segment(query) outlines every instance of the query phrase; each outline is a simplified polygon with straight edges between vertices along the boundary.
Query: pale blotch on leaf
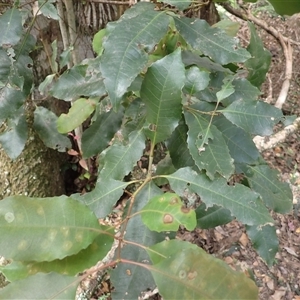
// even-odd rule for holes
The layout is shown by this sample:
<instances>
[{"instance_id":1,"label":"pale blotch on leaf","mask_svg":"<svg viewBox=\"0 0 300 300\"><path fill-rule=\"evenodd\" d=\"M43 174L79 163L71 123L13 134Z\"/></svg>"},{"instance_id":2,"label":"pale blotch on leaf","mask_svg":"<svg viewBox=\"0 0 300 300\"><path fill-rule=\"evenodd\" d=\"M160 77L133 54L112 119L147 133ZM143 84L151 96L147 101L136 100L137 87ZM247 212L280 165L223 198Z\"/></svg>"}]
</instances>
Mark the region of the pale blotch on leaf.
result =
<instances>
[{"instance_id":1,"label":"pale blotch on leaf","mask_svg":"<svg viewBox=\"0 0 300 300\"><path fill-rule=\"evenodd\" d=\"M56 236L58 231L55 229L50 229L48 234L48 238L51 242L52 241L54 240Z\"/></svg>"},{"instance_id":2,"label":"pale blotch on leaf","mask_svg":"<svg viewBox=\"0 0 300 300\"><path fill-rule=\"evenodd\" d=\"M178 274L180 279L185 279L186 275L186 271L184 270L180 270L179 273L180 274Z\"/></svg>"},{"instance_id":3,"label":"pale blotch on leaf","mask_svg":"<svg viewBox=\"0 0 300 300\"><path fill-rule=\"evenodd\" d=\"M188 274L187 278L190 280L192 280L196 278L198 274L196 271L191 272L193 271L189 271Z\"/></svg>"},{"instance_id":4,"label":"pale blotch on leaf","mask_svg":"<svg viewBox=\"0 0 300 300\"><path fill-rule=\"evenodd\" d=\"M13 213L12 212L9 212L5 213L5 217L4 215L5 220L9 223L13 222L15 219L15 217Z\"/></svg>"},{"instance_id":5,"label":"pale blotch on leaf","mask_svg":"<svg viewBox=\"0 0 300 300\"><path fill-rule=\"evenodd\" d=\"M28 242L25 240L21 240L18 245L18 250L22 250L20 251L25 250L26 250L28 246Z\"/></svg>"},{"instance_id":6,"label":"pale blotch on leaf","mask_svg":"<svg viewBox=\"0 0 300 300\"><path fill-rule=\"evenodd\" d=\"M163 218L163 222L166 224L172 223L174 218L173 217L173 216L169 214L165 214Z\"/></svg>"},{"instance_id":7,"label":"pale blotch on leaf","mask_svg":"<svg viewBox=\"0 0 300 300\"><path fill-rule=\"evenodd\" d=\"M67 237L69 234L69 228L67 227L62 227L60 230L65 237Z\"/></svg>"},{"instance_id":8,"label":"pale blotch on leaf","mask_svg":"<svg viewBox=\"0 0 300 300\"><path fill-rule=\"evenodd\" d=\"M68 251L72 246L74 244L70 241L65 241L63 245L64 250Z\"/></svg>"},{"instance_id":9,"label":"pale blotch on leaf","mask_svg":"<svg viewBox=\"0 0 300 300\"><path fill-rule=\"evenodd\" d=\"M44 213L44 208L40 205L37 209L37 214L41 216L44 216L45 212Z\"/></svg>"},{"instance_id":10,"label":"pale blotch on leaf","mask_svg":"<svg viewBox=\"0 0 300 300\"><path fill-rule=\"evenodd\" d=\"M175 197L174 197L170 200L169 204L170 202L170 205L174 205L178 203L178 199Z\"/></svg>"},{"instance_id":11,"label":"pale blotch on leaf","mask_svg":"<svg viewBox=\"0 0 300 300\"><path fill-rule=\"evenodd\" d=\"M159 202L163 202L165 199L165 197L163 196L159 198Z\"/></svg>"},{"instance_id":12,"label":"pale blotch on leaf","mask_svg":"<svg viewBox=\"0 0 300 300\"><path fill-rule=\"evenodd\" d=\"M83 232L82 231L78 231L77 233L76 231L75 240L78 242L82 242L83 236Z\"/></svg>"},{"instance_id":13,"label":"pale blotch on leaf","mask_svg":"<svg viewBox=\"0 0 300 300\"><path fill-rule=\"evenodd\" d=\"M182 213L189 213L190 212L190 208L188 208L184 206L182 206L181 209Z\"/></svg>"}]
</instances>

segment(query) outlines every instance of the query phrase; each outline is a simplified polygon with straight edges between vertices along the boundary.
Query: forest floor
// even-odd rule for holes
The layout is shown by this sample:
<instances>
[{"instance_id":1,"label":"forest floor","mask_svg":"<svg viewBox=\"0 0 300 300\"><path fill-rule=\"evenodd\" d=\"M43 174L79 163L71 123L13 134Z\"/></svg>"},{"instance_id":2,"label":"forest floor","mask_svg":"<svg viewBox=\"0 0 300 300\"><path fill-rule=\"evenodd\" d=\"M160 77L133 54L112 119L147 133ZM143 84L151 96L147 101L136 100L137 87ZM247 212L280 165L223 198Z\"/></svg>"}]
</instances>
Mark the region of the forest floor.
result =
<instances>
[{"instance_id":1,"label":"forest floor","mask_svg":"<svg viewBox=\"0 0 300 300\"><path fill-rule=\"evenodd\" d=\"M279 171L282 180L289 183L293 191L293 211L285 215L275 213L271 214L275 220L276 232L279 239L279 248L273 267L268 267L254 249L246 234L245 228L241 223L234 221L226 225L207 230L196 229L192 232L182 231L177 234L180 238L198 245L209 253L223 260L233 268L240 271L252 273L259 288L259 300L300 300L300 130L290 135L284 143L280 143L274 148L266 151L262 154L268 163ZM282 83L285 78L285 60L283 51L278 41L261 28L257 27L258 32L262 39L265 46L272 54L272 65L265 84L262 89L262 99L271 98L275 102L280 92ZM284 114L300 116L300 47L294 46L293 59L293 74L290 89L286 102L283 107ZM275 28L285 36L300 42L300 14L287 19L265 13L259 17ZM249 41L248 27L246 22L236 19L241 25L239 36L243 43ZM102 293L100 289L93 299L97 299L104 291L102 281ZM156 294L147 299L161 299L160 295Z\"/></svg>"}]
</instances>

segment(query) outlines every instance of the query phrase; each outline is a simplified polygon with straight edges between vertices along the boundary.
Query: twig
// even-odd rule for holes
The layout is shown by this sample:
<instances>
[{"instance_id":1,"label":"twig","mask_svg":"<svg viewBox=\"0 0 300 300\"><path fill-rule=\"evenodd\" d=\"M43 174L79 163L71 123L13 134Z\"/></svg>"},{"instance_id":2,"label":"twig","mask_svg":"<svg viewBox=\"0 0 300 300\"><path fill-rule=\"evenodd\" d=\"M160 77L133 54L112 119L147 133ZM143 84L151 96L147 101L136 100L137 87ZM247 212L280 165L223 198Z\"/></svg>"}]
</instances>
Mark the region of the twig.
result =
<instances>
[{"instance_id":1,"label":"twig","mask_svg":"<svg viewBox=\"0 0 300 300\"><path fill-rule=\"evenodd\" d=\"M239 18L246 21L251 21L265 30L275 37L276 39L280 40L280 34L274 27L270 26L264 21L255 17L251 13L247 12L237 9L234 8L230 5L226 3L221 3L225 10ZM290 42L291 43L300 46L300 42L298 42L282 36L282 40L286 43Z\"/></svg>"},{"instance_id":2,"label":"twig","mask_svg":"<svg viewBox=\"0 0 300 300\"><path fill-rule=\"evenodd\" d=\"M288 136L298 130L300 126L300 117L299 117L295 119L294 123L286 127L282 130L278 132L270 137L266 137L256 136L253 140L255 144L259 151L262 151L273 148L275 146L279 143L285 141Z\"/></svg>"},{"instance_id":3,"label":"twig","mask_svg":"<svg viewBox=\"0 0 300 300\"><path fill-rule=\"evenodd\" d=\"M279 34L279 39L283 48L286 61L285 79L282 85L282 87L279 95L275 104L275 107L282 109L282 107L286 100L290 85L290 81L292 78L293 55L293 50L289 42L287 42L287 46L284 42L281 34Z\"/></svg>"}]
</instances>

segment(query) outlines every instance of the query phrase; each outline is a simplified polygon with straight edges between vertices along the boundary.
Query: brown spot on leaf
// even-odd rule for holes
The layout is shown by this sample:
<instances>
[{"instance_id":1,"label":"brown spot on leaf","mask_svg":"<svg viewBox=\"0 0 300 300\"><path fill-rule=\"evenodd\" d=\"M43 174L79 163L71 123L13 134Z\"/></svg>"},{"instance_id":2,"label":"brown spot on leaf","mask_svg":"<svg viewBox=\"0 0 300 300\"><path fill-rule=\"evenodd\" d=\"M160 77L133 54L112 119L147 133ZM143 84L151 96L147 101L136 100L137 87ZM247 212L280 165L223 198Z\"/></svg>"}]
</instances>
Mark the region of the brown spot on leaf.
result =
<instances>
[{"instance_id":1,"label":"brown spot on leaf","mask_svg":"<svg viewBox=\"0 0 300 300\"><path fill-rule=\"evenodd\" d=\"M163 218L163 222L166 224L172 223L174 218L173 217L173 216L169 214L165 214Z\"/></svg>"},{"instance_id":2,"label":"brown spot on leaf","mask_svg":"<svg viewBox=\"0 0 300 300\"><path fill-rule=\"evenodd\" d=\"M190 212L190 208L188 208L184 206L182 206L181 209L182 212L185 213L189 213Z\"/></svg>"},{"instance_id":3,"label":"brown spot on leaf","mask_svg":"<svg viewBox=\"0 0 300 300\"><path fill-rule=\"evenodd\" d=\"M191 270L189 273L188 271L188 276L187 276L189 280L192 280L196 278L198 274L196 273L198 272L194 271L192 272Z\"/></svg>"}]
</instances>

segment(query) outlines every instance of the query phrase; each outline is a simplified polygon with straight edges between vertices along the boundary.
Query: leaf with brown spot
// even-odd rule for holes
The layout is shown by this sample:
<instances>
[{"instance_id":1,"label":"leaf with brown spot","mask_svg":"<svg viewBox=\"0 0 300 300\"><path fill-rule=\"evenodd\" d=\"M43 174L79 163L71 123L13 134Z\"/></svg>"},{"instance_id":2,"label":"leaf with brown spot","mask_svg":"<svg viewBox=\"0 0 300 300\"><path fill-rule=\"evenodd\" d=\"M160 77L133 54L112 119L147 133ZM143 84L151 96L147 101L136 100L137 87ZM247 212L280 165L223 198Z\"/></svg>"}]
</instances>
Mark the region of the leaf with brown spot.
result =
<instances>
[{"instance_id":1,"label":"leaf with brown spot","mask_svg":"<svg viewBox=\"0 0 300 300\"><path fill-rule=\"evenodd\" d=\"M180 198L176 194L172 193L165 193L165 194L157 196L151 199L145 207L141 211L142 216L142 220L147 227L151 230L160 232L163 231L178 231L179 225L183 225L189 230L193 230L196 226L196 218L195 211L185 207Z\"/></svg>"}]
</instances>

